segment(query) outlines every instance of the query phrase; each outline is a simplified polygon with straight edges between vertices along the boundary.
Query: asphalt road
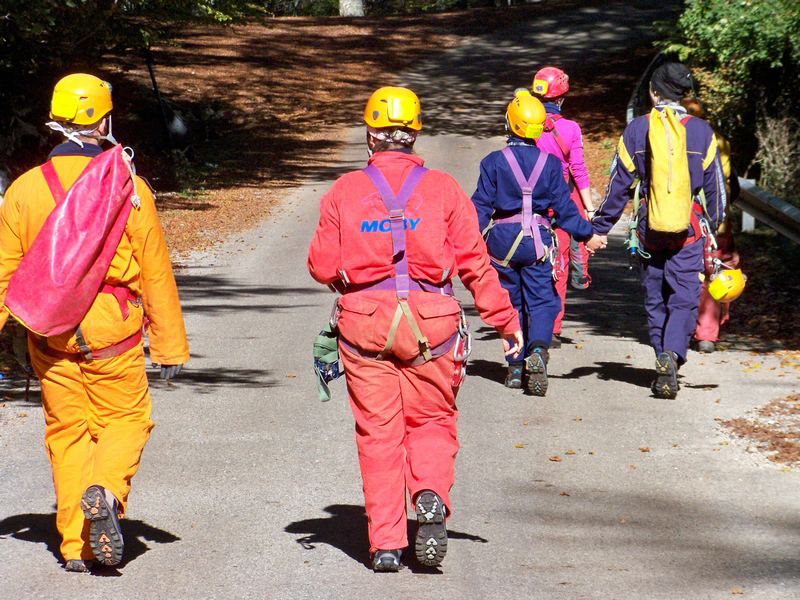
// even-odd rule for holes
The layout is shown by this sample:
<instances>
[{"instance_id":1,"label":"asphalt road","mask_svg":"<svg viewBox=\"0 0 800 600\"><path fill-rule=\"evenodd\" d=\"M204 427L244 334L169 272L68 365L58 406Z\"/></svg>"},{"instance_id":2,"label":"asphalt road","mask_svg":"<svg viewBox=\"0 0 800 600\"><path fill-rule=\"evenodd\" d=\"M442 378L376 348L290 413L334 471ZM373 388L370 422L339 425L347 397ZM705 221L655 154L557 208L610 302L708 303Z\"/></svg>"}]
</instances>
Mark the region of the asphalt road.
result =
<instances>
[{"instance_id":1,"label":"asphalt road","mask_svg":"<svg viewBox=\"0 0 800 600\"><path fill-rule=\"evenodd\" d=\"M374 574L368 567L366 525L351 417L342 380L333 383L333 401L319 404L311 366L311 342L328 315L334 296L307 276L304 259L317 217L317 202L332 181L311 181L287 193L283 205L257 229L232 238L223 249L187 260L178 277L193 359L172 387L152 378L155 428L136 477L124 529L127 550L121 568L87 576L63 572L59 560L50 469L42 444L43 419L35 392L27 402L17 380L1 382L4 396L0 412L0 598L219 599L235 598L294 599L452 598L456 599L717 599L742 592L744 598L800 599L800 472L780 468L728 435L718 422L798 391L798 372L781 366L776 356L752 356L747 349L702 356L691 352L677 400L655 399L649 391L654 356L647 343L640 293L618 233L592 265L593 285L586 293L569 291L564 348L552 352L548 397L537 399L503 387L502 355L497 337L471 313L477 341L468 379L459 397L461 451L457 460L448 556L441 570L425 571L412 560L399 574ZM429 166L453 173L469 194L474 190L479 159L504 141L488 134L492 125L486 116L486 133L449 130L445 122L423 132L417 148ZM609 45L644 36L654 13L615 5L563 19L562 26ZM419 73L435 73L433 62L402 78L429 101L457 82L435 81ZM336 168L339 173L364 166L366 157L361 127L353 129ZM525 60L579 61L585 53L559 54L557 41L541 35ZM482 95L501 121L504 91L461 84L465 104ZM482 70L498 47L489 39L455 50ZM525 48L528 30L519 27L513 42ZM459 286L456 294L469 305L469 294Z\"/></svg>"}]
</instances>

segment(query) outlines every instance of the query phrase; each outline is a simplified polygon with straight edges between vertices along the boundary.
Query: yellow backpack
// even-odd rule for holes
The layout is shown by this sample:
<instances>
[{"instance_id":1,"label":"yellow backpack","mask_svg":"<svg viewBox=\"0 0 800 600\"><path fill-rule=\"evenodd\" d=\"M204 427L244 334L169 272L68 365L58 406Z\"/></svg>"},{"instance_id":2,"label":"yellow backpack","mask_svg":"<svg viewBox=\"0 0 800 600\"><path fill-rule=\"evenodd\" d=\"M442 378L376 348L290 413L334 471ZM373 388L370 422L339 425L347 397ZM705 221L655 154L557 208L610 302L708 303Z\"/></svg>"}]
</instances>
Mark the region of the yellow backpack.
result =
<instances>
[{"instance_id":1,"label":"yellow backpack","mask_svg":"<svg viewBox=\"0 0 800 600\"><path fill-rule=\"evenodd\" d=\"M688 118L682 121L669 105L660 110L653 108L649 116L648 142L650 149L650 171L649 192L647 200L649 228L655 231L676 233L686 231L690 223L693 202L686 141L686 130L684 124Z\"/></svg>"}]
</instances>

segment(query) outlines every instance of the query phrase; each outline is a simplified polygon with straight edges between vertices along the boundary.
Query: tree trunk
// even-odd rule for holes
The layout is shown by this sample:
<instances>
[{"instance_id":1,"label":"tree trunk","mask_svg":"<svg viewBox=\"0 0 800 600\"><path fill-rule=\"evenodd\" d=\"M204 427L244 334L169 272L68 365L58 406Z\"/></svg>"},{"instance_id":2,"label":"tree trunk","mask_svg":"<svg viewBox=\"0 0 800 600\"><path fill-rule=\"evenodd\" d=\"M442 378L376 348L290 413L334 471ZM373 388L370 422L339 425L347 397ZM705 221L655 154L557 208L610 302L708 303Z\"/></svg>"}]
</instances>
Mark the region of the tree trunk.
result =
<instances>
[{"instance_id":1,"label":"tree trunk","mask_svg":"<svg viewBox=\"0 0 800 600\"><path fill-rule=\"evenodd\" d=\"M339 15L348 17L357 16L357 17L364 16L364 5L363 0L339 0Z\"/></svg>"}]
</instances>

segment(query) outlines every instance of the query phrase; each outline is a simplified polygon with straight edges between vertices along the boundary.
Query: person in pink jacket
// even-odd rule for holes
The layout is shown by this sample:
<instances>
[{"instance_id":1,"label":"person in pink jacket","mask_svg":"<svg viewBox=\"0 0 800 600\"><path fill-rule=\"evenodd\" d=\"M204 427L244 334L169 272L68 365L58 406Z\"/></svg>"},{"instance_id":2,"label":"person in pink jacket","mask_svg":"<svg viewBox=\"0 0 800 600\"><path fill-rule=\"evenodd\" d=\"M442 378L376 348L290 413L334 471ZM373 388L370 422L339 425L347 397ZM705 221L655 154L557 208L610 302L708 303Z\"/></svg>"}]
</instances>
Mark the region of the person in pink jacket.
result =
<instances>
[{"instance_id":1,"label":"person in pink jacket","mask_svg":"<svg viewBox=\"0 0 800 600\"><path fill-rule=\"evenodd\" d=\"M564 176L571 189L571 196L583 218L591 219L594 211L592 202L588 172L584 159L581 128L575 121L561 117L561 109L565 96L569 89L568 76L561 70L555 67L544 67L536 73L533 83L533 93L543 104L547 114L544 131L537 141L538 148L559 158L562 164ZM559 245L555 286L561 301L561 309L555 321L551 348L559 348L561 343L562 320L564 315L567 284L571 263L572 269L571 282L574 289L587 289L591 281L588 270L588 253L583 242L577 241L561 228L555 228Z\"/></svg>"}]
</instances>

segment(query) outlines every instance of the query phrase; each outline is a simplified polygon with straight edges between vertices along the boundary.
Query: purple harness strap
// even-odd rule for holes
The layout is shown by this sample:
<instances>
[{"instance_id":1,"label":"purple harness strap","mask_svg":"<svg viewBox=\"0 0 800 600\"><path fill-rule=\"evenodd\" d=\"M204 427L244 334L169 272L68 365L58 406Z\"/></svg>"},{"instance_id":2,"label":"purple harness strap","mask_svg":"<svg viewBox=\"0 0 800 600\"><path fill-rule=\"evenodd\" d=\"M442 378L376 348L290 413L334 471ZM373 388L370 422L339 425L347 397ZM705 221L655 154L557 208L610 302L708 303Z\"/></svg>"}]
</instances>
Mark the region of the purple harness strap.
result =
<instances>
[{"instance_id":1,"label":"purple harness strap","mask_svg":"<svg viewBox=\"0 0 800 600\"><path fill-rule=\"evenodd\" d=\"M392 239L394 271L395 271L394 284L398 299L404 300L408 298L410 286L406 248L404 209L410 197L423 175L427 172L426 168L416 165L403 183L397 197L393 192L390 185L377 167L372 164L362 170L372 181L389 213Z\"/></svg>"},{"instance_id":2,"label":"purple harness strap","mask_svg":"<svg viewBox=\"0 0 800 600\"><path fill-rule=\"evenodd\" d=\"M524 177L519 164L510 147L506 146L501 152L508 163L522 192L523 197L521 222L523 234L533 237L537 260L545 256L545 251L539 230L539 226L545 218L540 215L532 213L532 192L540 177L546 161L547 154L541 151L529 178ZM494 221L497 223L518 222L515 217Z\"/></svg>"},{"instance_id":3,"label":"purple harness strap","mask_svg":"<svg viewBox=\"0 0 800 600\"><path fill-rule=\"evenodd\" d=\"M432 358L437 358L446 354L456 346L460 336L460 331L456 331L450 338L441 344L429 350ZM348 351L366 358L375 359L382 353L365 351L345 339L344 336L339 336L339 344L345 347ZM395 362L403 364L407 366L418 366L426 362L427 359L422 355L419 355L410 360L403 361L393 356L389 359Z\"/></svg>"},{"instance_id":4,"label":"purple harness strap","mask_svg":"<svg viewBox=\"0 0 800 600\"><path fill-rule=\"evenodd\" d=\"M432 284L428 282L420 281L409 279L409 287L410 291L421 291L452 296L454 295L451 282L444 282L440 284ZM363 291L392 290L396 290L395 279L389 277L379 281L363 284L346 284L346 289L345 293L350 293Z\"/></svg>"}]
</instances>

